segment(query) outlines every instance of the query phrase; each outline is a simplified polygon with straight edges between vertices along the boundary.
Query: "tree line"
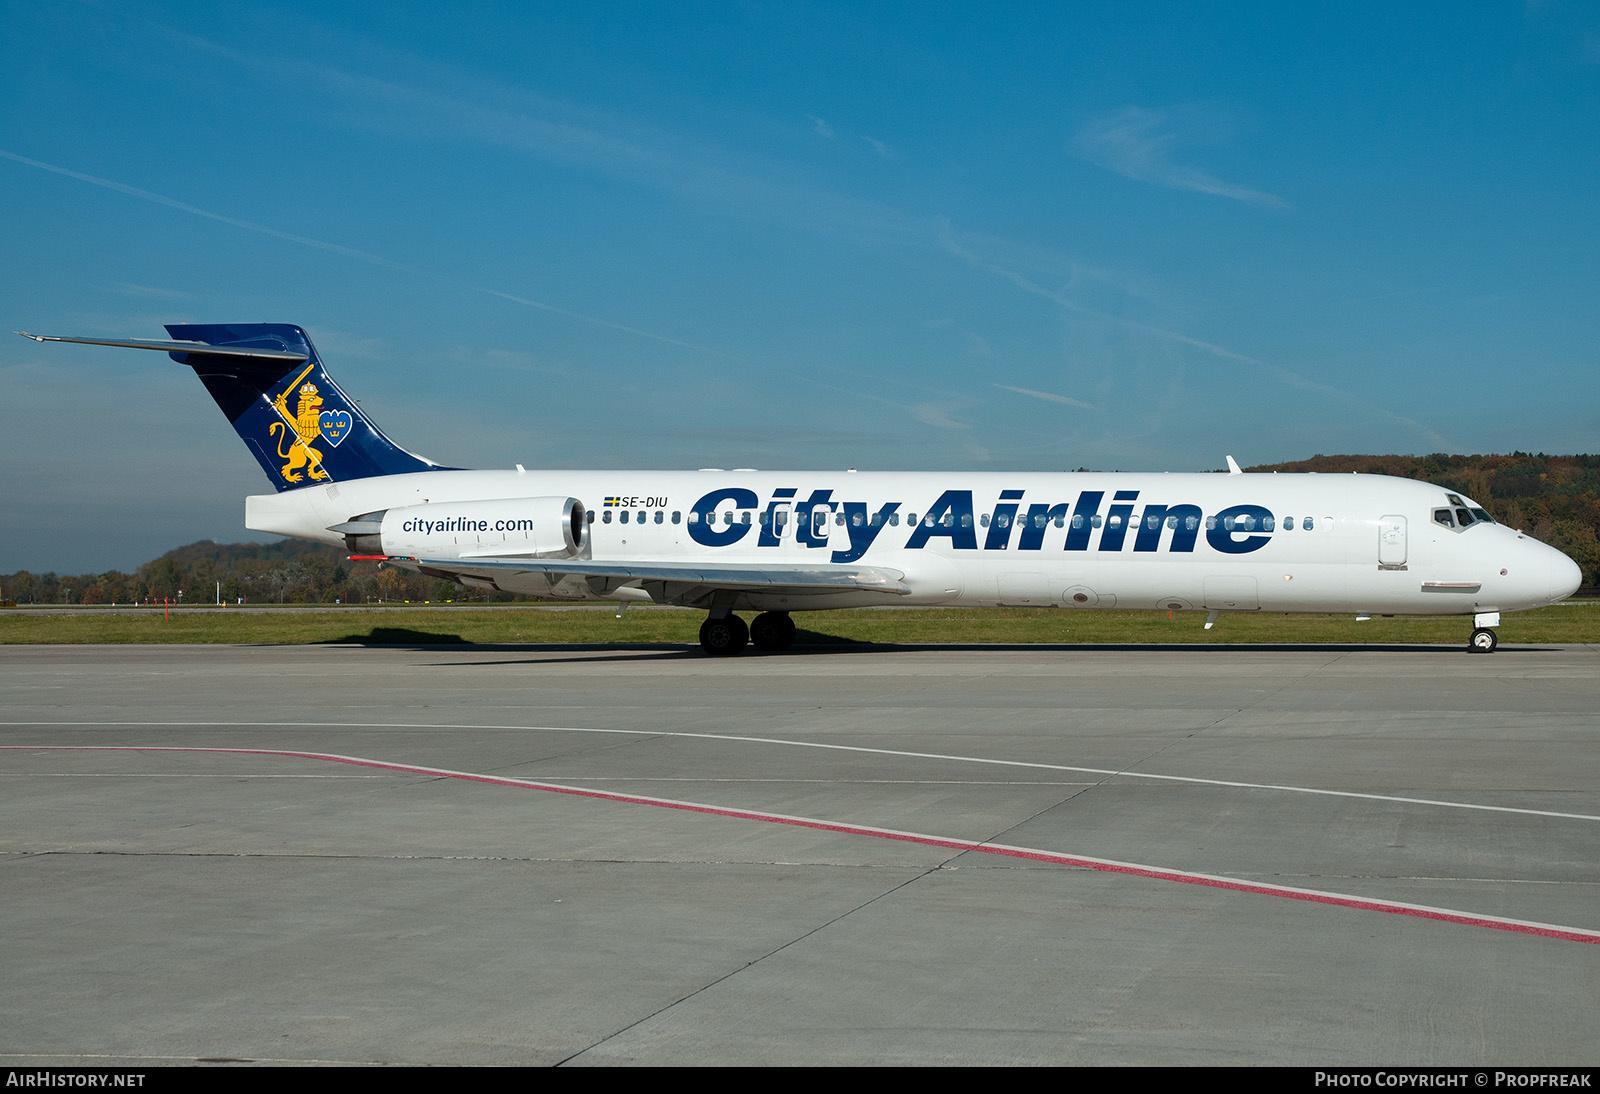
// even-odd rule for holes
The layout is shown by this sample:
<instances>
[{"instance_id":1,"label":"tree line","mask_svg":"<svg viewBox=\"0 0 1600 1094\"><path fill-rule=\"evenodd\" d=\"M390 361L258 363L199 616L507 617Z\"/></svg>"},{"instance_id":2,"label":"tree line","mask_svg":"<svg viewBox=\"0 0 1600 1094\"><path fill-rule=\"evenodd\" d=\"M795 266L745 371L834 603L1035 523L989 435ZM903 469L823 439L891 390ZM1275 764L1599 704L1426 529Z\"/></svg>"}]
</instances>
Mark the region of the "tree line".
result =
<instances>
[{"instance_id":1,"label":"tree line","mask_svg":"<svg viewBox=\"0 0 1600 1094\"><path fill-rule=\"evenodd\" d=\"M507 602L532 598L460 587L450 582L364 562L349 562L342 549L302 542L219 544L207 540L174 549L128 573L113 570L97 574L17 573L0 575L0 597L21 604L117 604L171 600L191 603L236 602L289 604L448 601ZM1600 585L1600 455L1556 456L1515 452L1508 455L1317 455L1307 460L1250 467L1249 472L1298 472L1379 474L1430 481L1476 500L1502 524L1521 529L1567 554L1580 564L1586 586Z\"/></svg>"},{"instance_id":2,"label":"tree line","mask_svg":"<svg viewBox=\"0 0 1600 1094\"><path fill-rule=\"evenodd\" d=\"M283 604L451 601L509 601L521 598L478 590L368 562L350 562L344 549L292 540L263 545L253 543L221 544L204 540L171 550L130 573L114 570L96 574L63 575L52 572L35 574L25 571L0 576L0 597L21 604L118 604L175 602L184 603L217 603Z\"/></svg>"}]
</instances>

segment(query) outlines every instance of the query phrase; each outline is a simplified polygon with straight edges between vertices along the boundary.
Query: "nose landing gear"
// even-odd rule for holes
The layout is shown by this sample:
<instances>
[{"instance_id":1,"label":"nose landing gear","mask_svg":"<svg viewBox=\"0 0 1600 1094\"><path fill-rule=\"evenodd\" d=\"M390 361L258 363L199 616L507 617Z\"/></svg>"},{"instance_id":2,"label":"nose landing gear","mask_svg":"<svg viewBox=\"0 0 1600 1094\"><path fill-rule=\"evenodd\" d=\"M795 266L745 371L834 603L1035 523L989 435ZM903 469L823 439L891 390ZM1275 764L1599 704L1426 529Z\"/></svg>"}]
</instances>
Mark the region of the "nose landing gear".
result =
<instances>
[{"instance_id":1,"label":"nose landing gear","mask_svg":"<svg viewBox=\"0 0 1600 1094\"><path fill-rule=\"evenodd\" d=\"M1480 613L1474 616L1474 629L1469 640L1468 647L1469 652L1486 654L1494 652L1498 643L1497 634L1492 628L1500 624L1500 615L1497 611L1490 613Z\"/></svg>"}]
</instances>

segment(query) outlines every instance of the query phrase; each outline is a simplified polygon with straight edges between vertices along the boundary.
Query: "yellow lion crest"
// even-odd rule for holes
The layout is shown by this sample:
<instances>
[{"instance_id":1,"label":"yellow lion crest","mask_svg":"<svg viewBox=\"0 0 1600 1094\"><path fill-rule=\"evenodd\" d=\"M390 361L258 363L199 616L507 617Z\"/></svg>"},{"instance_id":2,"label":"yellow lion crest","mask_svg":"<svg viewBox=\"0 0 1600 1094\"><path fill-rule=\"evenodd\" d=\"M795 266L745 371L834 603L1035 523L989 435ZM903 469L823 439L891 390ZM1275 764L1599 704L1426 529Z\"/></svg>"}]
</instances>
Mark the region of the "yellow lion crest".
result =
<instances>
[{"instance_id":1,"label":"yellow lion crest","mask_svg":"<svg viewBox=\"0 0 1600 1094\"><path fill-rule=\"evenodd\" d=\"M280 471L286 482L298 482L302 480L301 468L312 481L327 479L329 474L321 468L322 453L310 443L320 436L319 411L324 401L313 383L307 382L300 386L297 413L290 415L287 404L289 387L274 398L274 404L283 420L269 423L269 435L276 437L283 435L278 444L278 457L286 461ZM292 422L295 436L291 439L286 422ZM288 452L284 451L285 440L290 441Z\"/></svg>"}]
</instances>

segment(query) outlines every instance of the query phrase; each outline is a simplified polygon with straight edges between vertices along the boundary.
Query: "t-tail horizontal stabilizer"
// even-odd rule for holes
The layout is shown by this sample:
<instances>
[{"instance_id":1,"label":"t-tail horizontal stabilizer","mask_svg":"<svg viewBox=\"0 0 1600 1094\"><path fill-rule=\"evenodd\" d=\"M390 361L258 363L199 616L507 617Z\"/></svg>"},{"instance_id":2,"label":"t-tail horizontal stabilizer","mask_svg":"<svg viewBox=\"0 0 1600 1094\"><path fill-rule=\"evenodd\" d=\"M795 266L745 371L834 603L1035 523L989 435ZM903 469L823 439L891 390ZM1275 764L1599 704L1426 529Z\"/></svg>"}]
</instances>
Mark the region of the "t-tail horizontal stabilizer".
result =
<instances>
[{"instance_id":1,"label":"t-tail horizontal stabilizer","mask_svg":"<svg viewBox=\"0 0 1600 1094\"><path fill-rule=\"evenodd\" d=\"M171 324L165 328L175 341L94 339L17 333L37 341L65 342L163 351L195 372L278 490L377 476L446 469L396 446L330 378L304 329L288 324Z\"/></svg>"}]
</instances>

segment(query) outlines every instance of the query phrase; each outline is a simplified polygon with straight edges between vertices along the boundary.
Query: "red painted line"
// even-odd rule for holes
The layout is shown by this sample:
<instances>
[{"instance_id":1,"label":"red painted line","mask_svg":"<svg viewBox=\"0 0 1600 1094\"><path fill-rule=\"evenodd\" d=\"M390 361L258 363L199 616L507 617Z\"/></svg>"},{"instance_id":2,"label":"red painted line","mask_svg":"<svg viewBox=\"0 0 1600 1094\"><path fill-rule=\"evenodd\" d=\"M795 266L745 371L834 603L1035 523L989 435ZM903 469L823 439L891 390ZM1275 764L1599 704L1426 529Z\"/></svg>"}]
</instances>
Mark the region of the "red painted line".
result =
<instances>
[{"instance_id":1,"label":"red painted line","mask_svg":"<svg viewBox=\"0 0 1600 1094\"><path fill-rule=\"evenodd\" d=\"M982 842L683 801L339 755L290 750L171 746L49 746L5 745L0 751L76 751L165 752L271 756L321 761L431 777L534 790L621 803L652 806L721 817L765 822L843 834L867 836L959 851L997 855L1137 877L1282 898L1599 945L1600 931L1485 916L1447 909L1338 894L1007 845Z\"/></svg>"}]
</instances>

